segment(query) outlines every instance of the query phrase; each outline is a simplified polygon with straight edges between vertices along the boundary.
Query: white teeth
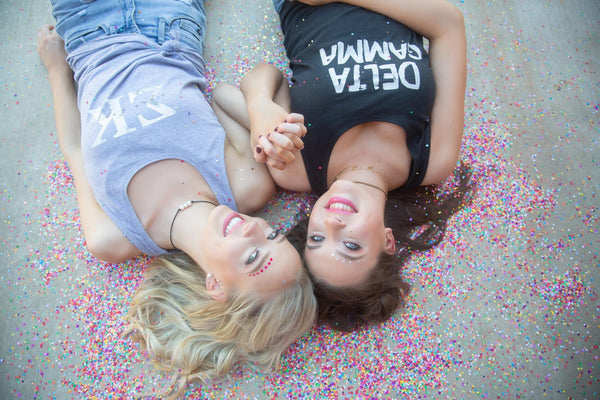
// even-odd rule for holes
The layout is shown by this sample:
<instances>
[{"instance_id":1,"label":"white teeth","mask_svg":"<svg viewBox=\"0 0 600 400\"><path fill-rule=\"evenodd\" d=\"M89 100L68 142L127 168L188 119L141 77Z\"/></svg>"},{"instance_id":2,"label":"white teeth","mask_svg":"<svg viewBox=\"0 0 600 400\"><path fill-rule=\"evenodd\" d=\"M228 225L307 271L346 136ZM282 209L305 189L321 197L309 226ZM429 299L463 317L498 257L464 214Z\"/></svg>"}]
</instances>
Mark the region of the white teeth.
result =
<instances>
[{"instance_id":1,"label":"white teeth","mask_svg":"<svg viewBox=\"0 0 600 400\"><path fill-rule=\"evenodd\" d=\"M225 231L225 235L228 235L233 228L237 225L243 221L240 217L233 217L229 223L228 224Z\"/></svg>"},{"instance_id":2,"label":"white teeth","mask_svg":"<svg viewBox=\"0 0 600 400\"><path fill-rule=\"evenodd\" d=\"M336 202L329 205L329 209L331 209L349 212L354 212L355 210L351 207L343 203L340 203Z\"/></svg>"}]
</instances>

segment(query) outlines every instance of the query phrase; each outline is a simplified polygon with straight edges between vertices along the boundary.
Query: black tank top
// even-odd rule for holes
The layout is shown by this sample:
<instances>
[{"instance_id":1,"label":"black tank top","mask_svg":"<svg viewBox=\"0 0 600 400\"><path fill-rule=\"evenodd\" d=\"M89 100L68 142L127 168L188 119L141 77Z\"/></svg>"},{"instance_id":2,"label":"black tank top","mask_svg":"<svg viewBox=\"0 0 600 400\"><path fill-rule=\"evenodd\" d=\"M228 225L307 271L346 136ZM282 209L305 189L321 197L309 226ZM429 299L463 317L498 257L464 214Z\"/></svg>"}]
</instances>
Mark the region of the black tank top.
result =
<instances>
[{"instance_id":1,"label":"black tank top","mask_svg":"<svg viewBox=\"0 0 600 400\"><path fill-rule=\"evenodd\" d=\"M338 3L313 8L297 2L285 2L280 14L284 43L292 72L291 110L304 115L308 132L304 139L303 159L312 190L320 195L327 190L327 170L331 152L336 142L343 133L355 126L366 122L381 121L397 124L406 131L407 145L412 157L409 177L402 189L420 185L426 172L429 158L430 132L429 120L435 96L435 84L427 53L421 36L394 20L359 7Z\"/></svg>"}]
</instances>

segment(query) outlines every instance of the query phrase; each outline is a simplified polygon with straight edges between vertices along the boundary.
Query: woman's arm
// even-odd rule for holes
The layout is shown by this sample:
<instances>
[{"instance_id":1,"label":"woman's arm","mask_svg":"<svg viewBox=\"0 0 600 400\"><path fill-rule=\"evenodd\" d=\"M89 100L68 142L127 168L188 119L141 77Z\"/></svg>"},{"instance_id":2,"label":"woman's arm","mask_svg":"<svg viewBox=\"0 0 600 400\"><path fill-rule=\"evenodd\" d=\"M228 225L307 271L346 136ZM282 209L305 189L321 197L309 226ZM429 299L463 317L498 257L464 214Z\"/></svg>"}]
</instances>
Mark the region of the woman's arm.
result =
<instances>
[{"instance_id":1,"label":"woman's arm","mask_svg":"<svg viewBox=\"0 0 600 400\"><path fill-rule=\"evenodd\" d=\"M405 25L428 39L430 43L429 55L436 86L436 94L431 117L431 145L429 165L423 184L431 184L440 182L450 175L456 166L460 150L464 125L464 103L466 79L466 45L465 26L462 12L445 0L342 0L342 2L362 7L387 16ZM333 2L328 0L300 0L301 2L312 5L321 5Z\"/></svg>"},{"instance_id":2,"label":"woman's arm","mask_svg":"<svg viewBox=\"0 0 600 400\"><path fill-rule=\"evenodd\" d=\"M69 66L66 62L66 55L63 41L51 26L44 26L38 36L38 52L48 71L48 76L53 94L55 118L60 149L70 167L76 190L80 213L81 225L89 251L96 257L104 261L116 263L122 262L129 258L142 254L122 233L98 204L85 174L80 144L80 120L79 111L77 107L76 94L72 73Z\"/></svg>"},{"instance_id":3,"label":"woman's arm","mask_svg":"<svg viewBox=\"0 0 600 400\"><path fill-rule=\"evenodd\" d=\"M265 161L272 180L282 188L295 191L308 191L310 188L301 155L296 156L297 146L292 155L295 159L289 163L279 162L270 157L265 156L264 160L258 159L255 148L249 146L250 119L245 96L238 87L221 83L213 91L213 107L220 121L226 130L229 142L238 149L239 156L250 159L247 163L256 162L261 163L251 170L256 171L265 168ZM275 119L280 122L277 126L278 133L271 133L268 140L264 135L260 140L260 147L265 149L269 146L276 147L272 142L281 139L289 141L295 136L297 140L306 132L303 116L295 113L288 114L284 111L286 122L281 123L281 119ZM255 114L256 121L260 124L267 120L260 117L263 112L268 116L283 108L278 104L289 104L289 89L287 85L277 92L272 100L258 101L254 111L260 108L261 112ZM267 131L272 125L272 121L263 125ZM244 149L251 154L242 155ZM268 150L263 150L258 155L264 154ZM241 195L243 199L249 197ZM237 184L243 186L239 181ZM254 148L254 155L251 153ZM274 163L278 164L274 168Z\"/></svg>"},{"instance_id":4,"label":"woman's arm","mask_svg":"<svg viewBox=\"0 0 600 400\"><path fill-rule=\"evenodd\" d=\"M296 152L304 147L301 139L306 133L303 115L290 113L289 87L280 70L271 64L261 63L255 67L242 79L240 88L245 98L239 103L244 103L247 114L247 121L251 134L251 144L256 161L267 162L270 168L283 169L288 165L294 162Z\"/></svg>"},{"instance_id":5,"label":"woman's arm","mask_svg":"<svg viewBox=\"0 0 600 400\"><path fill-rule=\"evenodd\" d=\"M218 119L226 133L225 162L230 185L237 205L240 212L249 213L256 211L265 205L273 196L275 192L275 185L265 164L255 160L250 145L250 135L248 130L249 122L243 95L237 87L222 83L213 89L212 100L212 106Z\"/></svg>"},{"instance_id":6,"label":"woman's arm","mask_svg":"<svg viewBox=\"0 0 600 400\"><path fill-rule=\"evenodd\" d=\"M395 19L428 39L430 43L429 56L436 85L436 93L431 118L431 145L429 163L423 185L439 183L450 175L456 166L459 155L464 127L464 103L466 79L466 42L464 18L460 10L444 0L349 0L354 4L370 9Z\"/></svg>"}]
</instances>

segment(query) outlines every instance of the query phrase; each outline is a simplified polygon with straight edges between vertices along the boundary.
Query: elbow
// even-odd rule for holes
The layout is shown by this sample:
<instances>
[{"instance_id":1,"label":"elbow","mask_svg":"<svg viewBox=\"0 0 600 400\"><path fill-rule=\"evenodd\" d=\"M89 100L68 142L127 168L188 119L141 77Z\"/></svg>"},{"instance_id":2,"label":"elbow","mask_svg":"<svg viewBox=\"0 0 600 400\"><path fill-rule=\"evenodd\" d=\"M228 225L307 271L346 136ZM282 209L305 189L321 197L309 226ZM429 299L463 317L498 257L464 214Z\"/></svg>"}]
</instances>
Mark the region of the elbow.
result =
<instances>
[{"instance_id":1,"label":"elbow","mask_svg":"<svg viewBox=\"0 0 600 400\"><path fill-rule=\"evenodd\" d=\"M107 263L116 264L124 262L131 257L129 253L129 249L117 243L112 243L101 235L95 234L93 235L86 235L86 246L91 255L99 260Z\"/></svg>"},{"instance_id":2,"label":"elbow","mask_svg":"<svg viewBox=\"0 0 600 400\"><path fill-rule=\"evenodd\" d=\"M270 63L264 62L260 62L255 66L253 70L258 71L263 71L272 74L277 75L281 74L281 71L274 65Z\"/></svg>"},{"instance_id":3,"label":"elbow","mask_svg":"<svg viewBox=\"0 0 600 400\"><path fill-rule=\"evenodd\" d=\"M456 25L464 27L465 24L463 12L461 10L454 6L451 7L452 11L448 14L450 14L449 18Z\"/></svg>"},{"instance_id":4,"label":"elbow","mask_svg":"<svg viewBox=\"0 0 600 400\"><path fill-rule=\"evenodd\" d=\"M443 7L437 15L436 20L437 32L436 36L440 36L448 34L452 32L461 33L464 35L465 27L464 15L463 15L462 11L455 6L447 2L444 2L442 7Z\"/></svg>"},{"instance_id":5,"label":"elbow","mask_svg":"<svg viewBox=\"0 0 600 400\"><path fill-rule=\"evenodd\" d=\"M238 204L239 210L244 213L251 213L259 211L264 208L267 203L272 200L274 196L276 191L276 187L274 182L270 179L266 180L263 184L262 181L259 190L254 189L248 190L247 195L241 197L244 199L243 204Z\"/></svg>"},{"instance_id":6,"label":"elbow","mask_svg":"<svg viewBox=\"0 0 600 400\"><path fill-rule=\"evenodd\" d=\"M446 2L445 1L442 16L443 21L449 26L454 27L464 27L465 24L463 12L458 8L450 3Z\"/></svg>"},{"instance_id":7,"label":"elbow","mask_svg":"<svg viewBox=\"0 0 600 400\"><path fill-rule=\"evenodd\" d=\"M276 191L276 187L273 181L269 180L268 182L265 182L259 193L252 199L248 205L250 207L254 210L258 210L265 206L269 201L273 199Z\"/></svg>"},{"instance_id":8,"label":"elbow","mask_svg":"<svg viewBox=\"0 0 600 400\"><path fill-rule=\"evenodd\" d=\"M441 182L445 180L452 175L453 171L457 168L458 164L458 157L456 157L456 158L448 160L440 167L438 182Z\"/></svg>"},{"instance_id":9,"label":"elbow","mask_svg":"<svg viewBox=\"0 0 600 400\"><path fill-rule=\"evenodd\" d=\"M213 104L222 109L223 109L225 104L227 104L231 94L232 90L238 90L237 88L227 83L219 82L212 90L212 100Z\"/></svg>"},{"instance_id":10,"label":"elbow","mask_svg":"<svg viewBox=\"0 0 600 400\"><path fill-rule=\"evenodd\" d=\"M434 184L438 184L450 177L458 165L458 158L459 154L457 152L452 154L445 154L441 157L437 157L430 160L425 179L424 178L423 184L426 185Z\"/></svg>"},{"instance_id":11,"label":"elbow","mask_svg":"<svg viewBox=\"0 0 600 400\"><path fill-rule=\"evenodd\" d=\"M465 23L464 16L461 10L453 6L452 5L452 10L449 14L448 18L450 22L452 28L456 33L456 35L461 37L466 41Z\"/></svg>"},{"instance_id":12,"label":"elbow","mask_svg":"<svg viewBox=\"0 0 600 400\"><path fill-rule=\"evenodd\" d=\"M119 263L123 261L116 257L113 252L109 252L106 248L96 241L92 239L92 240L86 238L86 246L90 254L99 260L104 262L111 263Z\"/></svg>"},{"instance_id":13,"label":"elbow","mask_svg":"<svg viewBox=\"0 0 600 400\"><path fill-rule=\"evenodd\" d=\"M259 80L266 84L273 82L278 84L283 77L282 72L275 66L269 63L261 62L254 67L251 71L242 77L240 84L240 89L244 92L255 82Z\"/></svg>"}]
</instances>

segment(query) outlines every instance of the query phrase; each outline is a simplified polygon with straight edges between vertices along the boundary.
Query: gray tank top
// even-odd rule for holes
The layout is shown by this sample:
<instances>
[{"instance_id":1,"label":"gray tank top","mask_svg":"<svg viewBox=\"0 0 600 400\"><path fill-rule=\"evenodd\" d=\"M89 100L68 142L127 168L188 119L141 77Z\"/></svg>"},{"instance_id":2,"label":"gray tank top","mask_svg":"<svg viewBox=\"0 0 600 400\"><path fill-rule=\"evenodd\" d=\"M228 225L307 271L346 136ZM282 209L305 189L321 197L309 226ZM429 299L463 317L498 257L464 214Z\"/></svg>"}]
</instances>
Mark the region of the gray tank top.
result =
<instances>
[{"instance_id":1,"label":"gray tank top","mask_svg":"<svg viewBox=\"0 0 600 400\"><path fill-rule=\"evenodd\" d=\"M154 162L167 159L180 159L192 165L199 171L210 186L219 203L236 210L236 206L225 169L224 150L225 133L204 95L206 84L203 59L198 52L181 48L172 40L159 45L138 34L110 36L84 44L70 54L68 59L78 84L78 103L81 115L82 133L82 150L86 173L98 203L124 234L139 250L148 255L159 255L168 253L151 239L138 219L127 195L128 184L137 171Z\"/></svg>"}]
</instances>

